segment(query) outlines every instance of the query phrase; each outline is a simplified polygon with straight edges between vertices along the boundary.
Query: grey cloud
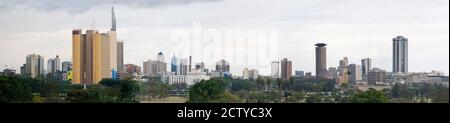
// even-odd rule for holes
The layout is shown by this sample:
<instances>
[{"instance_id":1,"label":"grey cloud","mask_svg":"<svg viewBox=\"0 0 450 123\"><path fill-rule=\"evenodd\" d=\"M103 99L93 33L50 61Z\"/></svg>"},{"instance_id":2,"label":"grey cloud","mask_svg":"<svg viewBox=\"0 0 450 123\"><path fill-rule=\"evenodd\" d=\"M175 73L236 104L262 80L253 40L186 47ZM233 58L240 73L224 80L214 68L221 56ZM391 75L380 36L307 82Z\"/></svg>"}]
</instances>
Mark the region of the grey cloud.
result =
<instances>
[{"instance_id":1,"label":"grey cloud","mask_svg":"<svg viewBox=\"0 0 450 123\"><path fill-rule=\"evenodd\" d=\"M222 0L0 0L0 11L11 9L16 7L20 7L24 9L34 9L44 11L64 10L70 13L76 14L77 13L82 13L87 11L91 8L96 6L107 5L126 5L134 7L151 7L164 6L179 5L183 5L200 2L213 2L224 1Z\"/></svg>"}]
</instances>

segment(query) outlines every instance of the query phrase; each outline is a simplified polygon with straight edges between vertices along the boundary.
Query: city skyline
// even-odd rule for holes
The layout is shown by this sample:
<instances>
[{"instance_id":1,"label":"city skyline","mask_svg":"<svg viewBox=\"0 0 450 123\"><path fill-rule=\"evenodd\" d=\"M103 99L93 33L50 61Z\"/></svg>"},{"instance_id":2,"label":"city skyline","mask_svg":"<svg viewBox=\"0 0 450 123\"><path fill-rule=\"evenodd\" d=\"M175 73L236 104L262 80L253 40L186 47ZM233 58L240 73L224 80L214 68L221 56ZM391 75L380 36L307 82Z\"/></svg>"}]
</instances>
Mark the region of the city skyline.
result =
<instances>
[{"instance_id":1,"label":"city skyline","mask_svg":"<svg viewBox=\"0 0 450 123\"><path fill-rule=\"evenodd\" d=\"M7 65L18 70L23 63L26 55L36 53L48 58L59 54L61 61L71 61L71 37L70 33L75 25L94 25L101 33L111 28L110 13L110 6L115 5L118 24L118 38L126 42L124 52L125 59L124 64L132 64L141 65L142 61L153 59L155 54L161 51L166 54L165 59L171 58L172 53L177 52L170 46L174 44L168 38L173 30L191 30L195 22L200 22L207 29L221 29L227 27L234 29L240 29L279 28L279 52L278 57L267 60L260 60L268 66L255 66L249 65L235 66L234 59L224 59L230 62L230 72L239 76L244 68L255 68L263 75L270 75L270 65L272 61L279 61L283 58L287 58L292 61L292 71L299 70L315 73L315 60L314 44L322 42L327 44L327 67L337 67L339 58L348 57L350 63L360 64L360 60L366 58L372 58L372 68L376 67L388 71L392 70L392 38L402 35L409 39L409 72L428 72L432 70L439 70L448 74L448 1L436 0L430 2L424 1L414 1L398 8L386 7L396 12L390 13L377 12L374 16L346 20L360 14L356 12L347 14L348 11L363 9L358 7L343 9L335 13L328 9L315 13L302 12L296 13L290 13L286 10L295 9L285 3L306 4L327 7L327 2L337 4L337 8L353 5L364 5L369 7L372 2L366 1L361 2L347 1L348 5L327 1L313 2L299 1L288 1L284 2L269 1L275 5L271 6L261 3L257 6L275 9L269 18L262 18L259 12L250 8L249 14L253 13L254 17L245 17L243 24L228 20L233 17L240 18L245 15L225 11L226 7L220 7L219 12L225 15L223 19L215 19L212 13L204 12L205 17L195 16L181 22L173 21L164 22L170 19L183 17L175 17L177 12L188 9L187 14L199 14L199 9L191 9L200 6L212 7L217 6L235 6L239 9L249 9L244 6L247 1L240 2L234 1L223 1L219 0L210 2L196 2L188 4L184 3L173 5L164 2L164 5L146 6L134 8L126 4L117 3L113 4L104 4L98 7L91 7L83 11L72 13L64 8L48 9L43 9L31 3L24 5L29 8L22 8L13 4L2 4L8 7L0 7L6 13L0 14L0 21L4 29L0 29L1 46L12 48L10 49L2 48L0 55L3 59L0 64L2 69ZM48 29L42 29L37 25L31 25L25 21L15 22L9 25L3 25L8 22L7 17L12 16L12 21L32 13L37 14L29 17L37 19L38 24L50 25ZM48 20L37 15L61 14L65 19L56 19L55 25L51 25ZM210 59L214 62L204 62L208 69L214 68L214 63L221 59ZM420 4L427 6L440 4L430 10L425 7L413 8ZM204 61L196 55L192 55L195 64ZM147 16L154 19L140 18L136 21L138 15ZM60 22L67 19L75 19L73 23ZM189 58L190 54L183 54L176 57ZM319 17L328 14L334 15L323 19ZM295 17L304 15L307 21ZM417 16L419 19L411 21L407 20ZM23 31L22 26L27 26L29 30ZM401 17L387 18L397 14ZM306 6L306 11L315 9ZM385 1L373 3L381 5ZM429 55L435 53L443 54L445 55ZM419 14L413 14L418 11L423 11ZM379 20L369 21L370 18ZM292 28L285 26L292 24ZM17 15L10 15L14 13L20 13ZM10 50L17 53L11 54ZM8 43L13 41L18 43Z\"/></svg>"}]
</instances>

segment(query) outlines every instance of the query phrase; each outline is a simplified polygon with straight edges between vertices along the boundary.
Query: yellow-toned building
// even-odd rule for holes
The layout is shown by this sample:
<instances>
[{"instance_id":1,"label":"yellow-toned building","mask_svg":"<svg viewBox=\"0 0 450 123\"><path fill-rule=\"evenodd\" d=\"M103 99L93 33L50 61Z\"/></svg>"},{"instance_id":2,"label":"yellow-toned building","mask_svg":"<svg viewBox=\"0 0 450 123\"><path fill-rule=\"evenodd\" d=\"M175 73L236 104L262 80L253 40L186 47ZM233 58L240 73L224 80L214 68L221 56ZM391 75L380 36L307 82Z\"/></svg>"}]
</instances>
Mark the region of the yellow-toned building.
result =
<instances>
[{"instance_id":1,"label":"yellow-toned building","mask_svg":"<svg viewBox=\"0 0 450 123\"><path fill-rule=\"evenodd\" d=\"M100 33L96 30L87 30L85 34L82 34L82 30L78 29L73 31L72 43L73 49L73 71L72 80L73 78L72 84L98 84L98 82L105 78L111 78L112 76L111 71L113 66L117 66L116 59L114 62L111 62L111 55L115 55L117 53L111 53L111 49L112 45L116 46L116 42L111 42L111 37L106 33ZM117 52L114 49L113 52ZM111 65L115 63L116 65Z\"/></svg>"}]
</instances>

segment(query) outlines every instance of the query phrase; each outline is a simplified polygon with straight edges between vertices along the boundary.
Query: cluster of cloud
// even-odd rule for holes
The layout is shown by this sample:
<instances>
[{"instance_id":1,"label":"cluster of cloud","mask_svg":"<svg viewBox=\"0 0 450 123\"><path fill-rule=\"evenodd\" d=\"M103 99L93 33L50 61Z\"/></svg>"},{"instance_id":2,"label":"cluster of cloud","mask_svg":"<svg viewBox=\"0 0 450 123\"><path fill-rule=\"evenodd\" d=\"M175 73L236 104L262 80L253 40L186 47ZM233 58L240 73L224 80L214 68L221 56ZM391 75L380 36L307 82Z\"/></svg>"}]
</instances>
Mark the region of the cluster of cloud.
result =
<instances>
[{"instance_id":1,"label":"cluster of cloud","mask_svg":"<svg viewBox=\"0 0 450 123\"><path fill-rule=\"evenodd\" d=\"M193 3L198 2L211 2L222 1L220 0L0 0L0 11L10 9L15 7L19 7L27 9L34 9L44 11L64 10L70 13L75 14L82 13L88 11L92 8L97 6L108 5L127 5L133 7L154 7L163 6L180 5L184 5Z\"/></svg>"}]
</instances>

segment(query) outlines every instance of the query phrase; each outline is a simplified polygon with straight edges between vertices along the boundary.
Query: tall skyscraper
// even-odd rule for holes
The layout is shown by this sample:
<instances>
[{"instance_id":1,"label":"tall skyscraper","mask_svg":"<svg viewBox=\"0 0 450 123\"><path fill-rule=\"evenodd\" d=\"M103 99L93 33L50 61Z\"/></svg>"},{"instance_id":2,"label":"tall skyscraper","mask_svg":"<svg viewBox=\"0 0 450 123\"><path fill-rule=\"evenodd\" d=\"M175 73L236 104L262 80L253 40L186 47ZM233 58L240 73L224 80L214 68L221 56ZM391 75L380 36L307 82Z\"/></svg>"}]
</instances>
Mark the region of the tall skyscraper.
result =
<instances>
[{"instance_id":1,"label":"tall skyscraper","mask_svg":"<svg viewBox=\"0 0 450 123\"><path fill-rule=\"evenodd\" d=\"M279 70L280 72L280 62L278 61L273 61L271 64L271 78L279 78L280 77L279 74L280 76Z\"/></svg>"},{"instance_id":2,"label":"tall skyscraper","mask_svg":"<svg viewBox=\"0 0 450 123\"><path fill-rule=\"evenodd\" d=\"M189 65L188 59L183 58L181 59L177 59L179 60L179 64L177 66L177 75L187 75L187 74L189 71L189 67L188 63Z\"/></svg>"},{"instance_id":3,"label":"tall skyscraper","mask_svg":"<svg viewBox=\"0 0 450 123\"><path fill-rule=\"evenodd\" d=\"M286 59L285 57L281 62L281 79L284 80L289 80L291 78L292 74L292 61L288 61L287 57Z\"/></svg>"},{"instance_id":4,"label":"tall skyscraper","mask_svg":"<svg viewBox=\"0 0 450 123\"><path fill-rule=\"evenodd\" d=\"M51 58L47 60L47 73L54 73L53 68L54 66L53 59Z\"/></svg>"},{"instance_id":5,"label":"tall skyscraper","mask_svg":"<svg viewBox=\"0 0 450 123\"><path fill-rule=\"evenodd\" d=\"M326 55L326 48L327 44L323 43L317 43L316 45L315 43L316 49L316 76L319 77L327 77L328 72L327 71L326 61L327 56Z\"/></svg>"},{"instance_id":6,"label":"tall skyscraper","mask_svg":"<svg viewBox=\"0 0 450 123\"><path fill-rule=\"evenodd\" d=\"M124 78L121 76L123 76L122 74L124 73L124 69L123 71L124 67L124 43L122 42L117 42L117 71L119 75L120 78Z\"/></svg>"},{"instance_id":7,"label":"tall skyscraper","mask_svg":"<svg viewBox=\"0 0 450 123\"><path fill-rule=\"evenodd\" d=\"M178 60L174 54L173 57L171 59L171 72L177 73L175 72L177 72Z\"/></svg>"},{"instance_id":8,"label":"tall skyscraper","mask_svg":"<svg viewBox=\"0 0 450 123\"><path fill-rule=\"evenodd\" d=\"M367 76L368 72L369 70L370 72L372 65L371 66L372 62L372 60L370 58L366 58L361 60L362 70L362 76Z\"/></svg>"},{"instance_id":9,"label":"tall skyscraper","mask_svg":"<svg viewBox=\"0 0 450 123\"><path fill-rule=\"evenodd\" d=\"M393 72L396 73L407 73L408 71L408 39L402 36L397 36L397 37L393 39Z\"/></svg>"},{"instance_id":10,"label":"tall skyscraper","mask_svg":"<svg viewBox=\"0 0 450 123\"><path fill-rule=\"evenodd\" d=\"M35 54L31 54L26 57L26 65L24 65L25 70L24 74L33 78L40 76L45 74L44 65L44 57L40 55Z\"/></svg>"},{"instance_id":11,"label":"tall skyscraper","mask_svg":"<svg viewBox=\"0 0 450 123\"><path fill-rule=\"evenodd\" d=\"M96 30L87 30L86 34L82 34L82 30L73 30L72 35L73 33L73 58L73 84L97 84L101 79L106 78L111 78L111 70L110 48L111 44L109 39L110 39L109 35L104 33L100 33Z\"/></svg>"},{"instance_id":12,"label":"tall skyscraper","mask_svg":"<svg viewBox=\"0 0 450 123\"><path fill-rule=\"evenodd\" d=\"M56 58L52 58L48 59L47 66L47 73L58 73L56 72L61 71L61 64L59 56L57 54Z\"/></svg>"},{"instance_id":13,"label":"tall skyscraper","mask_svg":"<svg viewBox=\"0 0 450 123\"><path fill-rule=\"evenodd\" d=\"M339 62L339 71L340 79L339 84L348 83L349 74L347 73L349 73L348 70L348 58L346 57L344 57L342 61L341 59Z\"/></svg>"},{"instance_id":14,"label":"tall skyscraper","mask_svg":"<svg viewBox=\"0 0 450 123\"><path fill-rule=\"evenodd\" d=\"M188 67L189 71L190 73L192 69L192 56L189 56L189 69Z\"/></svg>"},{"instance_id":15,"label":"tall skyscraper","mask_svg":"<svg viewBox=\"0 0 450 123\"><path fill-rule=\"evenodd\" d=\"M362 80L362 70L360 65L352 64L350 64L349 67L349 74L350 72L349 82L355 83Z\"/></svg>"},{"instance_id":16,"label":"tall skyscraper","mask_svg":"<svg viewBox=\"0 0 450 123\"><path fill-rule=\"evenodd\" d=\"M112 26L111 30L106 33L100 33L96 30L87 30L86 34L82 34L82 29L77 29L72 31L72 46L73 64L72 83L77 84L97 84L101 80L105 78L113 78L117 77L114 75L118 69L118 63L119 61L121 66L123 63L123 43L117 43L116 23L116 19L115 15L114 8L111 9L112 22ZM117 51L118 47L120 47L120 51Z\"/></svg>"},{"instance_id":17,"label":"tall skyscraper","mask_svg":"<svg viewBox=\"0 0 450 123\"><path fill-rule=\"evenodd\" d=\"M218 61L216 64L216 72L230 72L230 63L222 59L223 60Z\"/></svg>"}]
</instances>

